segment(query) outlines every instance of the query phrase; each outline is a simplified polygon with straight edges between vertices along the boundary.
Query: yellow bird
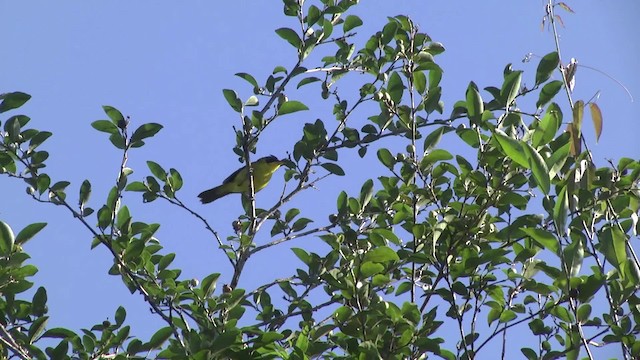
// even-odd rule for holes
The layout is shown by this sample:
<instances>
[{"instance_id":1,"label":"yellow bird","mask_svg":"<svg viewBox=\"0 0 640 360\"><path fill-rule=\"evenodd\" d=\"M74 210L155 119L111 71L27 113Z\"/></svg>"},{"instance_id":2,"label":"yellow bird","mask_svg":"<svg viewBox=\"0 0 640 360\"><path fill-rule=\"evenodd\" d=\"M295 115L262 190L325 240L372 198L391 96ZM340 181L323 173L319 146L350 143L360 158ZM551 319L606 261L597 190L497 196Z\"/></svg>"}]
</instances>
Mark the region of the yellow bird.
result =
<instances>
[{"instance_id":1,"label":"yellow bird","mask_svg":"<svg viewBox=\"0 0 640 360\"><path fill-rule=\"evenodd\" d=\"M239 193L248 194L250 185L247 166L244 166L234 172L224 180L222 184L213 188L202 192L198 196L203 204L207 204L231 193ZM272 155L261 158L251 164L253 175L253 183L255 192L259 191L267 185L273 174L273 173L285 162Z\"/></svg>"}]
</instances>

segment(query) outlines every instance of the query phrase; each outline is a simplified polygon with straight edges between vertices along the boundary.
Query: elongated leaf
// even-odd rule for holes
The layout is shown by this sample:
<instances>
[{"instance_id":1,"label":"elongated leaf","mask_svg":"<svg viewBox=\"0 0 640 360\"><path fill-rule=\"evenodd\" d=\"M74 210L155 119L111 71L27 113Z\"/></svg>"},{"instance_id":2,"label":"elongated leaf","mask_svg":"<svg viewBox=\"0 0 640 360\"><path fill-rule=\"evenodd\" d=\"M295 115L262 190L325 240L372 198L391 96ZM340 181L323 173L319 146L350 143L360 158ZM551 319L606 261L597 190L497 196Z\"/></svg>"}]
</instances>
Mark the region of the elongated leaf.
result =
<instances>
[{"instance_id":1,"label":"elongated leaf","mask_svg":"<svg viewBox=\"0 0 640 360\"><path fill-rule=\"evenodd\" d=\"M231 107L231 108L237 112L241 112L242 110L242 102L238 96L235 91L228 89L223 89L223 94L225 98Z\"/></svg>"},{"instance_id":2,"label":"elongated leaf","mask_svg":"<svg viewBox=\"0 0 640 360\"><path fill-rule=\"evenodd\" d=\"M25 243L31 239L47 225L47 223L34 223L27 226L19 232L15 239L15 243L21 245Z\"/></svg>"},{"instance_id":3,"label":"elongated leaf","mask_svg":"<svg viewBox=\"0 0 640 360\"><path fill-rule=\"evenodd\" d=\"M340 176L344 176L345 174L344 170L338 165L334 163L325 163L321 165L323 168L333 174Z\"/></svg>"},{"instance_id":4,"label":"elongated leaf","mask_svg":"<svg viewBox=\"0 0 640 360\"><path fill-rule=\"evenodd\" d=\"M553 212L553 219L555 223L556 229L558 229L560 235L564 236L567 230L566 227L566 222L569 209L568 195L566 186L564 186L557 195L555 201Z\"/></svg>"},{"instance_id":5,"label":"elongated leaf","mask_svg":"<svg viewBox=\"0 0 640 360\"><path fill-rule=\"evenodd\" d=\"M533 135L532 140L533 146L536 148L547 144L556 137L555 135L560 127L562 120L562 111L556 103L552 103L547 109Z\"/></svg>"},{"instance_id":6,"label":"elongated leaf","mask_svg":"<svg viewBox=\"0 0 640 360\"><path fill-rule=\"evenodd\" d=\"M136 129L131 137L131 142L137 142L142 140L153 136L159 132L163 127L161 124L155 123L147 123L142 125Z\"/></svg>"},{"instance_id":7,"label":"elongated leaf","mask_svg":"<svg viewBox=\"0 0 640 360\"><path fill-rule=\"evenodd\" d=\"M299 37L297 33L292 29L288 28L280 28L275 30L275 31L278 35L279 36L284 39L297 49L300 49L301 47L302 42Z\"/></svg>"},{"instance_id":8,"label":"elongated leaf","mask_svg":"<svg viewBox=\"0 0 640 360\"><path fill-rule=\"evenodd\" d=\"M0 94L0 100L2 100L0 103L0 113L3 113L7 111L21 107L25 103L31 98L31 95L21 92L12 92L8 93Z\"/></svg>"},{"instance_id":9,"label":"elongated leaf","mask_svg":"<svg viewBox=\"0 0 640 360\"><path fill-rule=\"evenodd\" d=\"M91 123L91 126L95 129L99 131L104 132L111 134L114 134L118 133L118 129L116 125L112 122L108 120L98 120Z\"/></svg>"},{"instance_id":10,"label":"elongated leaf","mask_svg":"<svg viewBox=\"0 0 640 360\"><path fill-rule=\"evenodd\" d=\"M105 105L104 107L103 105L103 109L108 116L112 121L114 124L118 126L121 122L125 121L124 117L120 111L114 107Z\"/></svg>"},{"instance_id":11,"label":"elongated leaf","mask_svg":"<svg viewBox=\"0 0 640 360\"><path fill-rule=\"evenodd\" d=\"M597 104L595 103L590 103L589 105L592 119L596 136L596 141L597 143L602 133L603 124L603 120L601 111Z\"/></svg>"},{"instance_id":12,"label":"elongated leaf","mask_svg":"<svg viewBox=\"0 0 640 360\"><path fill-rule=\"evenodd\" d=\"M511 160L515 162L519 165L525 168L529 169L530 167L527 157L524 152L522 142L516 139L511 138L499 129L496 129L493 136L497 140L501 147L503 151Z\"/></svg>"},{"instance_id":13,"label":"elongated leaf","mask_svg":"<svg viewBox=\"0 0 640 360\"><path fill-rule=\"evenodd\" d=\"M535 84L539 85L548 80L553 72L558 68L559 64L559 56L557 52L551 52L543 57L539 63L537 68Z\"/></svg>"},{"instance_id":14,"label":"elongated leaf","mask_svg":"<svg viewBox=\"0 0 640 360\"><path fill-rule=\"evenodd\" d=\"M501 89L500 95L504 105L509 107L513 101L519 93L522 76L522 71L513 71L506 76Z\"/></svg>"},{"instance_id":15,"label":"elongated leaf","mask_svg":"<svg viewBox=\"0 0 640 360\"><path fill-rule=\"evenodd\" d=\"M626 276L623 265L627 259L625 234L621 232L619 228L607 226L607 227L600 231L599 242L599 246L598 250L605 256L606 260L616 268L623 280Z\"/></svg>"},{"instance_id":16,"label":"elongated leaf","mask_svg":"<svg viewBox=\"0 0 640 360\"><path fill-rule=\"evenodd\" d=\"M559 80L554 80L544 85L540 92L538 100L536 104L536 108L541 108L554 98L561 89L563 85L563 82Z\"/></svg>"},{"instance_id":17,"label":"elongated leaf","mask_svg":"<svg viewBox=\"0 0 640 360\"><path fill-rule=\"evenodd\" d=\"M378 158L384 166L392 170L395 164L395 159L388 149L384 148L382 148L378 150L377 154Z\"/></svg>"},{"instance_id":18,"label":"elongated leaf","mask_svg":"<svg viewBox=\"0 0 640 360\"><path fill-rule=\"evenodd\" d=\"M469 83L466 92L466 101L467 113L469 118L473 124L480 124L481 117L484 110L484 106L483 102L477 86L473 81Z\"/></svg>"},{"instance_id":19,"label":"elongated leaf","mask_svg":"<svg viewBox=\"0 0 640 360\"><path fill-rule=\"evenodd\" d=\"M259 87L257 82L255 78L251 75L247 73L236 73L235 76L237 76L243 79L248 82L256 88L258 88Z\"/></svg>"},{"instance_id":20,"label":"elongated leaf","mask_svg":"<svg viewBox=\"0 0 640 360\"><path fill-rule=\"evenodd\" d=\"M560 247L558 239L550 232L546 230L537 228L528 228L524 227L519 230L521 230L528 235L542 248L547 249L553 252L554 254L559 255L559 249Z\"/></svg>"},{"instance_id":21,"label":"elongated leaf","mask_svg":"<svg viewBox=\"0 0 640 360\"><path fill-rule=\"evenodd\" d=\"M15 238L12 230L10 226L4 222L0 220L0 255L8 255L12 252L13 246L15 242Z\"/></svg>"},{"instance_id":22,"label":"elongated leaf","mask_svg":"<svg viewBox=\"0 0 640 360\"><path fill-rule=\"evenodd\" d=\"M387 90L392 100L396 103L400 102L402 98L403 92L405 87L400 76L397 72L393 72L389 78L388 84L387 86Z\"/></svg>"},{"instance_id":23,"label":"elongated leaf","mask_svg":"<svg viewBox=\"0 0 640 360\"><path fill-rule=\"evenodd\" d=\"M365 254L364 261L369 261L377 263L381 263L395 261L399 260L398 256L394 250L385 246L381 246L383 247L378 247L373 249L369 251Z\"/></svg>"},{"instance_id":24,"label":"elongated leaf","mask_svg":"<svg viewBox=\"0 0 640 360\"><path fill-rule=\"evenodd\" d=\"M309 110L309 109L304 103L297 101L294 100L290 100L285 102L279 107L278 112L279 115L283 115L293 113L299 111Z\"/></svg>"},{"instance_id":25,"label":"elongated leaf","mask_svg":"<svg viewBox=\"0 0 640 360\"><path fill-rule=\"evenodd\" d=\"M528 144L524 142L523 147L529 163L529 168L532 170L533 176L541 190L546 196L550 190L550 184L551 180L549 175L549 171L543 158L539 153Z\"/></svg>"}]
</instances>

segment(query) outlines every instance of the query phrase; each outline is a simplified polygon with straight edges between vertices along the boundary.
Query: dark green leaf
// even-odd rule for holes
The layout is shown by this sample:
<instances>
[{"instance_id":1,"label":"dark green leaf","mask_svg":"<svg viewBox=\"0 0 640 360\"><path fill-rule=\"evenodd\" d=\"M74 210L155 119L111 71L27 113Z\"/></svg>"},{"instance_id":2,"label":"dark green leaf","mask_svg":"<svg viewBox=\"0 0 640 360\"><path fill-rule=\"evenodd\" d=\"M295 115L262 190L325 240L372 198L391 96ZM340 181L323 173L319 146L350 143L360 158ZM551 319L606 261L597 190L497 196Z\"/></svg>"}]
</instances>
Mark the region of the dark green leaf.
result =
<instances>
[{"instance_id":1,"label":"dark green leaf","mask_svg":"<svg viewBox=\"0 0 640 360\"><path fill-rule=\"evenodd\" d=\"M537 100L536 107L541 108L554 98L561 89L563 85L563 82L559 80L554 80L544 85L540 92L538 102Z\"/></svg>"},{"instance_id":2,"label":"dark green leaf","mask_svg":"<svg viewBox=\"0 0 640 360\"><path fill-rule=\"evenodd\" d=\"M15 243L21 245L25 243L32 238L48 224L46 223L34 223L27 226L22 230L18 234L15 238Z\"/></svg>"},{"instance_id":3,"label":"dark green leaf","mask_svg":"<svg viewBox=\"0 0 640 360\"><path fill-rule=\"evenodd\" d=\"M79 204L83 207L85 203L86 204L90 197L91 193L91 184L88 180L84 180L82 184L81 185L79 192Z\"/></svg>"},{"instance_id":4,"label":"dark green leaf","mask_svg":"<svg viewBox=\"0 0 640 360\"><path fill-rule=\"evenodd\" d=\"M389 78L387 86L387 90L393 102L397 104L401 101L403 93L405 87L400 76L397 72L393 72Z\"/></svg>"},{"instance_id":5,"label":"dark green leaf","mask_svg":"<svg viewBox=\"0 0 640 360\"><path fill-rule=\"evenodd\" d=\"M325 163L321 165L323 168L333 174L340 176L344 176L345 174L344 170L338 165L334 163Z\"/></svg>"},{"instance_id":6,"label":"dark green leaf","mask_svg":"<svg viewBox=\"0 0 640 360\"><path fill-rule=\"evenodd\" d=\"M147 344L149 349L155 349L160 347L165 341L171 337L173 333L172 328L167 326L167 327L162 328L155 333L151 338Z\"/></svg>"},{"instance_id":7,"label":"dark green leaf","mask_svg":"<svg viewBox=\"0 0 640 360\"><path fill-rule=\"evenodd\" d=\"M537 228L521 228L521 230L532 238L541 248L551 250L554 254L559 255L559 247L560 245L558 239L550 232L546 230Z\"/></svg>"},{"instance_id":8,"label":"dark green leaf","mask_svg":"<svg viewBox=\"0 0 640 360\"><path fill-rule=\"evenodd\" d=\"M25 103L31 98L31 95L25 93L19 92L13 92L9 93L0 94L0 100L2 100L0 103L0 113L3 113L7 111L21 107Z\"/></svg>"},{"instance_id":9,"label":"dark green leaf","mask_svg":"<svg viewBox=\"0 0 640 360\"><path fill-rule=\"evenodd\" d=\"M523 149L527 157L529 164L529 168L532 170L533 176L536 181L542 192L546 195L548 194L550 190L551 180L549 175L549 171L545 162L541 155L527 143L523 143Z\"/></svg>"},{"instance_id":10,"label":"dark green leaf","mask_svg":"<svg viewBox=\"0 0 640 360\"><path fill-rule=\"evenodd\" d=\"M543 57L539 63L537 68L535 84L539 85L548 80L553 72L558 68L559 64L559 56L557 52L551 52Z\"/></svg>"},{"instance_id":11,"label":"dark green leaf","mask_svg":"<svg viewBox=\"0 0 640 360\"><path fill-rule=\"evenodd\" d=\"M258 84L255 78L251 75L247 73L236 73L235 76L237 76L245 80L255 87L253 88L259 88Z\"/></svg>"},{"instance_id":12,"label":"dark green leaf","mask_svg":"<svg viewBox=\"0 0 640 360\"><path fill-rule=\"evenodd\" d=\"M108 116L116 126L125 121L124 117L120 111L113 107L109 106L103 106L103 109Z\"/></svg>"},{"instance_id":13,"label":"dark green leaf","mask_svg":"<svg viewBox=\"0 0 640 360\"><path fill-rule=\"evenodd\" d=\"M389 150L385 148L382 148L378 150L377 154L378 158L384 166L392 170L395 164L395 159L391 154Z\"/></svg>"},{"instance_id":14,"label":"dark green leaf","mask_svg":"<svg viewBox=\"0 0 640 360\"><path fill-rule=\"evenodd\" d=\"M513 71L506 76L501 89L500 95L504 105L509 107L513 101L519 93L522 76L522 71Z\"/></svg>"},{"instance_id":15,"label":"dark green leaf","mask_svg":"<svg viewBox=\"0 0 640 360\"><path fill-rule=\"evenodd\" d=\"M556 103L552 103L547 109L544 115L540 121L538 127L536 128L532 137L532 144L535 148L539 148L541 146L546 145L555 138L555 135L560 127L562 120L562 111Z\"/></svg>"},{"instance_id":16,"label":"dark green leaf","mask_svg":"<svg viewBox=\"0 0 640 360\"><path fill-rule=\"evenodd\" d=\"M228 89L223 89L223 94L225 98L231 107L231 108L237 112L241 112L242 110L242 102L239 98L235 91Z\"/></svg>"},{"instance_id":17,"label":"dark green leaf","mask_svg":"<svg viewBox=\"0 0 640 360\"><path fill-rule=\"evenodd\" d=\"M467 88L466 93L466 101L467 113L469 118L473 124L480 124L481 117L484 111L484 106L483 101L480 94L477 86L474 82L470 82Z\"/></svg>"},{"instance_id":18,"label":"dark green leaf","mask_svg":"<svg viewBox=\"0 0 640 360\"><path fill-rule=\"evenodd\" d=\"M363 25L363 23L361 19L357 16L353 15L348 15L345 20L343 24L343 31L345 34L351 30L359 26Z\"/></svg>"},{"instance_id":19,"label":"dark green leaf","mask_svg":"<svg viewBox=\"0 0 640 360\"><path fill-rule=\"evenodd\" d=\"M292 29L288 28L280 28L275 30L275 31L280 37L284 39L297 49L300 49L301 47L302 42L299 37L297 33Z\"/></svg>"},{"instance_id":20,"label":"dark green leaf","mask_svg":"<svg viewBox=\"0 0 640 360\"><path fill-rule=\"evenodd\" d=\"M147 123L142 125L136 129L131 137L131 142L137 142L153 136L159 132L163 127L161 124L153 123Z\"/></svg>"},{"instance_id":21,"label":"dark green leaf","mask_svg":"<svg viewBox=\"0 0 640 360\"><path fill-rule=\"evenodd\" d=\"M147 161L147 163L148 167L153 175L157 178L163 181L166 181L167 175L166 171L158 164L152 161Z\"/></svg>"}]
</instances>

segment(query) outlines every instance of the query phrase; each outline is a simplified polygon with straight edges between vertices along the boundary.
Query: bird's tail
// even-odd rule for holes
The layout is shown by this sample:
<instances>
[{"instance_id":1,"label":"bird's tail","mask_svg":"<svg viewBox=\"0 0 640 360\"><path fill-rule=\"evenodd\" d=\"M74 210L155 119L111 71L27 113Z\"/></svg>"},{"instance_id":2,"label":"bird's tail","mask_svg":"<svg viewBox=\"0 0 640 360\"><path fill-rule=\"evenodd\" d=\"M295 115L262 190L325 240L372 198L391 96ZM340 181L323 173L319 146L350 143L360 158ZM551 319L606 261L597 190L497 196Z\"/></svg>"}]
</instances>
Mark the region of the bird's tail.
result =
<instances>
[{"instance_id":1,"label":"bird's tail","mask_svg":"<svg viewBox=\"0 0 640 360\"><path fill-rule=\"evenodd\" d=\"M223 191L222 187L218 186L208 190L204 191L198 195L198 196L203 204L211 203L212 202L228 194L228 192Z\"/></svg>"}]
</instances>

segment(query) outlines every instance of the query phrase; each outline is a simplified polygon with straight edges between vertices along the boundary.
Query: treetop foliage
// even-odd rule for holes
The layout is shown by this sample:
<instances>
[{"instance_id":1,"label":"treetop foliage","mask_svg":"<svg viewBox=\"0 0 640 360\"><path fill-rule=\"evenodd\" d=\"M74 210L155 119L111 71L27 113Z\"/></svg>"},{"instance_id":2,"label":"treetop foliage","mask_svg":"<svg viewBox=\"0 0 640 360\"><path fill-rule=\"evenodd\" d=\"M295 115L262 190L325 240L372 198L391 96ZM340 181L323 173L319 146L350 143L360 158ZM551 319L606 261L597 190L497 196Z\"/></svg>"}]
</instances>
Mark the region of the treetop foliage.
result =
<instances>
[{"instance_id":1,"label":"treetop foliage","mask_svg":"<svg viewBox=\"0 0 640 360\"><path fill-rule=\"evenodd\" d=\"M582 131L584 117L590 117L598 139L602 133L603 113L595 102L572 99L572 70L555 51L542 57L533 75L506 64L502 78L482 89L472 81L452 106L442 102L444 72L437 61L446 48L420 29L408 16L395 16L362 43L352 41L365 20L351 13L356 0L284 1L284 14L298 23L274 32L296 50L292 66L276 66L265 80L244 72L235 74L249 85L251 96L242 99L236 90L225 89L222 94L237 117L235 153L249 169L267 128L295 112L311 110L312 104L298 96L302 87L314 89L333 109L316 120L290 125L299 136L288 154L284 176L287 186L279 199L265 208L258 208L253 190L242 199L242 211L231 229L217 229L182 197L184 182L180 170L147 160L148 175L135 179L127 160L164 128L158 122L138 125L113 106L103 106L107 119L91 122L91 127L105 134L122 159L107 199L91 199L92 183L53 179L47 174L45 142L53 133L30 128L30 117L17 113L30 96L19 91L0 95L0 113L10 114L0 122L0 174L26 183L28 194L37 204L53 204L73 217L87 231L92 247L104 249L113 262L107 273L117 277L165 323L147 340L132 335L124 307L115 307L113 319L77 330L48 326L47 289L40 285L30 299L23 294L35 285L29 280L38 270L22 247L47 225L36 222L17 232L0 220L0 352L6 358L300 359L321 358L356 359L466 359L522 356L528 359L593 358L601 346L625 359L640 358L640 297L640 262L633 246L638 239L640 160L624 157L607 164L596 164ZM231 281L220 285L217 271L197 280L184 278L172 263L178 254L165 252L156 234L161 225L139 221L126 204L140 198L149 206L163 200L203 225L226 258ZM328 177L348 175L350 164L340 160L352 152L385 168L383 173L372 172L357 193L340 192L333 211L323 218L309 215L314 207L289 207L290 201ZM257 253L274 248L296 254L289 277L274 279L256 288L243 289L241 278ZM566 3L549 3L545 18L556 34L557 10L572 11ZM321 240L328 249L321 253L305 247L304 238ZM337 86L343 80L358 92L343 92ZM454 141L465 149L446 147ZM525 87L527 77L536 80Z\"/></svg>"}]
</instances>

